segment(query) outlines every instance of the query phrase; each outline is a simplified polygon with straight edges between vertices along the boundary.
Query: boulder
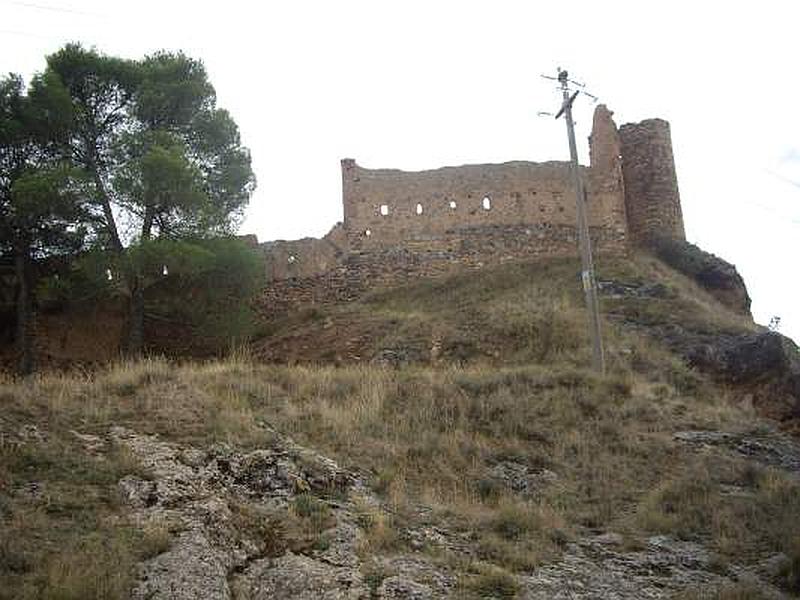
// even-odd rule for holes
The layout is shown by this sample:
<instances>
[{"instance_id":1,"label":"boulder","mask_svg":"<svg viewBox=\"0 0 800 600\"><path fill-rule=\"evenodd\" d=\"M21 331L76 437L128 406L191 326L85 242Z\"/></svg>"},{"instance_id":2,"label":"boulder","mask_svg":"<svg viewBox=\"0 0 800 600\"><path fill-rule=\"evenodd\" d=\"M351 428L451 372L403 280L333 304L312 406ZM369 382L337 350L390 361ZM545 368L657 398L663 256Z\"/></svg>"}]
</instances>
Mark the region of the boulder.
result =
<instances>
[{"instance_id":1,"label":"boulder","mask_svg":"<svg viewBox=\"0 0 800 600\"><path fill-rule=\"evenodd\" d=\"M749 316L751 301L744 282L734 265L683 240L669 239L664 238L653 243L651 248L657 257L676 270L693 279L723 304L735 311Z\"/></svg>"},{"instance_id":2,"label":"boulder","mask_svg":"<svg viewBox=\"0 0 800 600\"><path fill-rule=\"evenodd\" d=\"M800 417L800 350L790 339L776 332L762 332L712 338L691 348L687 356L690 365L710 374L719 381L745 387L753 395L753 399L773 416L783 420Z\"/></svg>"}]
</instances>

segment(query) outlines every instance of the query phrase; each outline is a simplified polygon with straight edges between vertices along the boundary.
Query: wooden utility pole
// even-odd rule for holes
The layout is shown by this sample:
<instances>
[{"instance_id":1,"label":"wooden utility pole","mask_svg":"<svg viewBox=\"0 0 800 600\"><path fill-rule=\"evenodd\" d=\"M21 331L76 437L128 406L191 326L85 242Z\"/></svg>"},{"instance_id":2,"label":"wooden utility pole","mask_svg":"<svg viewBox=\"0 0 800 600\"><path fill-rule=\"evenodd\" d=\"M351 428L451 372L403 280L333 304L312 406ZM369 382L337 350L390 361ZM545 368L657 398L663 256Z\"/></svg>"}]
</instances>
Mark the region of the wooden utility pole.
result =
<instances>
[{"instance_id":1,"label":"wooden utility pole","mask_svg":"<svg viewBox=\"0 0 800 600\"><path fill-rule=\"evenodd\" d=\"M572 112L572 105L579 92L579 90L570 95L568 71L559 69L557 79L561 86L563 101L561 108L555 116L557 120L563 113L566 123L570 153L570 166L576 193L577 221L582 268L581 276L590 323L590 334L592 343L593 365L594 369L601 374L605 374L605 361L600 324L599 307L589 231L586 210L586 195L579 167Z\"/></svg>"}]
</instances>

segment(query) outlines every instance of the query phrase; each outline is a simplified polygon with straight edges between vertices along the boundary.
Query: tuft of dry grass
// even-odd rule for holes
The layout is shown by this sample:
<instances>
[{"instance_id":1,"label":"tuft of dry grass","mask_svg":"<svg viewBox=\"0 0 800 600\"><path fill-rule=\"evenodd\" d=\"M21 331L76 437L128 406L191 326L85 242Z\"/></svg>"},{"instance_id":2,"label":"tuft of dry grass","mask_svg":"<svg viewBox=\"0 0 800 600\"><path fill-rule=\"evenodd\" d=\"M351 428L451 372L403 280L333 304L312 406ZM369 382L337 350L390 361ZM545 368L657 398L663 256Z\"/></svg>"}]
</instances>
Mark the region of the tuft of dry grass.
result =
<instances>
[{"instance_id":1,"label":"tuft of dry grass","mask_svg":"<svg viewBox=\"0 0 800 600\"><path fill-rule=\"evenodd\" d=\"M682 538L707 542L726 559L744 561L757 558L762 552L794 554L800 536L800 485L783 473L771 468L757 467L741 459L733 459L713 454L693 457L677 475L666 479L640 502L636 518L638 526L644 530L675 535Z\"/></svg>"}]
</instances>

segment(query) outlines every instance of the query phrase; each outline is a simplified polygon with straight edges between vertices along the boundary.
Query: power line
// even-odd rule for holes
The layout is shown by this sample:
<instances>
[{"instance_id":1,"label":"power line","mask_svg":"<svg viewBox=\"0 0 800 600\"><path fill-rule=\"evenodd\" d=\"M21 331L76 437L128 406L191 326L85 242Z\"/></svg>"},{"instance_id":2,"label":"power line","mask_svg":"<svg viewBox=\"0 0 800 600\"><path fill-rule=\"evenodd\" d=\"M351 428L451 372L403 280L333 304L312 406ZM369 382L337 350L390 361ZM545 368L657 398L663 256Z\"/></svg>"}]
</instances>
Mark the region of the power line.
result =
<instances>
[{"instance_id":1,"label":"power line","mask_svg":"<svg viewBox=\"0 0 800 600\"><path fill-rule=\"evenodd\" d=\"M36 34L27 32L12 30L0 29L0 33L5 34L47 40L62 40L63 38L58 36L52 35L46 35Z\"/></svg>"},{"instance_id":2,"label":"power line","mask_svg":"<svg viewBox=\"0 0 800 600\"><path fill-rule=\"evenodd\" d=\"M97 18L107 18L107 15L72 9L50 6L17 0L2 0L2 3L40 10L63 13L94 17Z\"/></svg>"}]
</instances>

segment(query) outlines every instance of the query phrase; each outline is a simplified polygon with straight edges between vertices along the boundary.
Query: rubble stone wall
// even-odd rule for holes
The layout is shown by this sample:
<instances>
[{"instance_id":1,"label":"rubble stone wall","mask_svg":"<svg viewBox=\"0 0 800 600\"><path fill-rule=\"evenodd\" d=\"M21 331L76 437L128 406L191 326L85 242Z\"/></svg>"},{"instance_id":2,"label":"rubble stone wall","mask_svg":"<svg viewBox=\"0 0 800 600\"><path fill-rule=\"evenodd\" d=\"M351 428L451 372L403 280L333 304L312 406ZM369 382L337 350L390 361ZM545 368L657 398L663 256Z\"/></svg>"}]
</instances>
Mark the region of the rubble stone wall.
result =
<instances>
[{"instance_id":1,"label":"rubble stone wall","mask_svg":"<svg viewBox=\"0 0 800 600\"><path fill-rule=\"evenodd\" d=\"M672 149L669 123L661 119L649 119L639 123L625 124L619 130L621 145L622 166L625 185L625 201L631 242L641 245L648 245L662 238L685 240L685 234L679 193Z\"/></svg>"},{"instance_id":2,"label":"rubble stone wall","mask_svg":"<svg viewBox=\"0 0 800 600\"><path fill-rule=\"evenodd\" d=\"M349 300L371 288L401 283L416 277L435 276L452 270L544 256L577 255L576 208L573 178L568 162L538 163L519 161L497 164L470 165L415 172L360 167L353 159L342 159L343 222L323 238L262 243L269 283L263 299L265 315L280 314L293 306ZM668 124L659 118L617 128L611 111L601 104L595 111L590 139L590 167L578 167L584 186L588 219L597 252L625 252L632 246L660 236L685 239Z\"/></svg>"},{"instance_id":3,"label":"rubble stone wall","mask_svg":"<svg viewBox=\"0 0 800 600\"><path fill-rule=\"evenodd\" d=\"M259 314L267 318L278 317L300 307L310 307L352 301L372 289L412 282L420 278L432 278L454 272L481 268L487 264L497 264L541 257L574 256L577 243L575 227L541 224L537 226L517 225L497 225L488 230L484 227L463 229L432 244L426 241L416 245L412 243L367 251L350 253L338 267L312 276L275 280L267 286L260 298ZM589 231L596 249L605 254L624 252L626 247L623 240L605 228L595 227Z\"/></svg>"}]
</instances>

